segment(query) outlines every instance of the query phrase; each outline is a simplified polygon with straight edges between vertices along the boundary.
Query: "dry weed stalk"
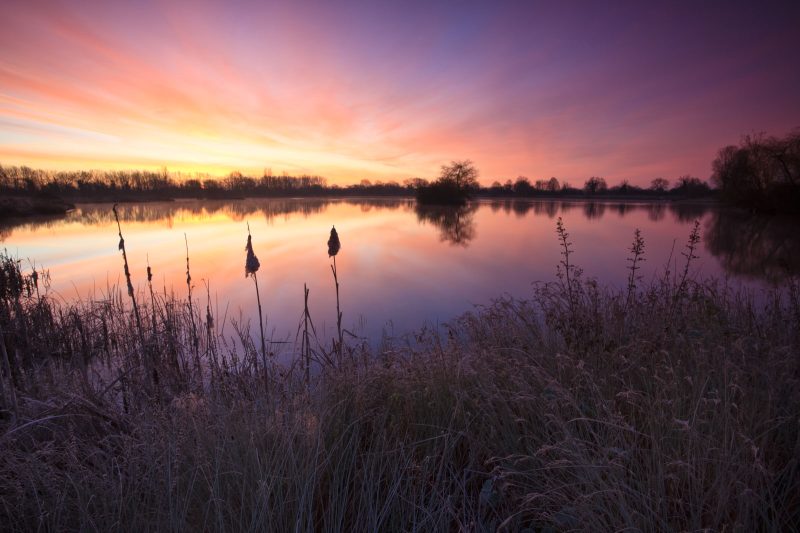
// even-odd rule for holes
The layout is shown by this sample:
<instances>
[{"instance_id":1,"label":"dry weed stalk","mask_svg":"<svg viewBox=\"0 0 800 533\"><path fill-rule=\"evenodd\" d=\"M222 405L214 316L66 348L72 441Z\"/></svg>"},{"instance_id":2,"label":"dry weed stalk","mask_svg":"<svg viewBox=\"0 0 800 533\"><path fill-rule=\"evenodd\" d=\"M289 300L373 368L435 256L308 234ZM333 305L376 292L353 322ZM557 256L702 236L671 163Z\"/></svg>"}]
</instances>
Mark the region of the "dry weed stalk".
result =
<instances>
[{"instance_id":1,"label":"dry weed stalk","mask_svg":"<svg viewBox=\"0 0 800 533\"><path fill-rule=\"evenodd\" d=\"M630 249L631 255L626 259L630 264L628 268L629 273L627 289L626 306L630 305L630 301L636 292L637 282L642 278L635 272L641 268L640 263L645 260L644 255L644 251L645 243L640 230L636 227L634 234L634 239Z\"/></svg>"}]
</instances>

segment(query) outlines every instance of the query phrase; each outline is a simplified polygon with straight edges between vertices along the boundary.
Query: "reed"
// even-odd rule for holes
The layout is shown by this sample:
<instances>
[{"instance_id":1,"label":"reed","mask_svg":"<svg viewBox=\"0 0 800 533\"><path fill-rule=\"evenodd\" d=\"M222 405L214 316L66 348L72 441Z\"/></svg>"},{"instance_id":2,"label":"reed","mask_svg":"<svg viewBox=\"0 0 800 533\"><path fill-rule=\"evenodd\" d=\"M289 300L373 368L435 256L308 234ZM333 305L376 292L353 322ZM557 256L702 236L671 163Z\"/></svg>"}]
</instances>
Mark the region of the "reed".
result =
<instances>
[{"instance_id":1,"label":"reed","mask_svg":"<svg viewBox=\"0 0 800 533\"><path fill-rule=\"evenodd\" d=\"M263 362L265 387L269 389L269 382L266 346L263 325L264 324L261 304L260 299L260 292L258 287L257 272L260 267L260 263L257 257L254 253L252 243L252 238L250 232L249 223L247 224L248 236L246 246L246 256L245 271L246 277L251 276L253 277L257 299L257 305L259 317L259 325L261 344L261 353Z\"/></svg>"},{"instance_id":2,"label":"reed","mask_svg":"<svg viewBox=\"0 0 800 533\"><path fill-rule=\"evenodd\" d=\"M332 227L327 245L329 258L332 258L331 268L335 284L338 342L335 343L335 351L338 355L339 361L341 361L343 349L342 313L340 309L339 286L338 273L336 263L336 257L340 250L341 246L338 234L334 225Z\"/></svg>"},{"instance_id":3,"label":"reed","mask_svg":"<svg viewBox=\"0 0 800 533\"><path fill-rule=\"evenodd\" d=\"M132 306L136 321L136 326L139 333L141 345L144 347L144 338L138 306L136 301L134 288L132 283L130 270L127 258L125 243L121 230L121 226L117 209L117 203L112 206L113 214L118 227L118 231L119 239L118 248L122 253L124 268L124 274L126 279L127 291L128 295L132 302Z\"/></svg>"}]
</instances>

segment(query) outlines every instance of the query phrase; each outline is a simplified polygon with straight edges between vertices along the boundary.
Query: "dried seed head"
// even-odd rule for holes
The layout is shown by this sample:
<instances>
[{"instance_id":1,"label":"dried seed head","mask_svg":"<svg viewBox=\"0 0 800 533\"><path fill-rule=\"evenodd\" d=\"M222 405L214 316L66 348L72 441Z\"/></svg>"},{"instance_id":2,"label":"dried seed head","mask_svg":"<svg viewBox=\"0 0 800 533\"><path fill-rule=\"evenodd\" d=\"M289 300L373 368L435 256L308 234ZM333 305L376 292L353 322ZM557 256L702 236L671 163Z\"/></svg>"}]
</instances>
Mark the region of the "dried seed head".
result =
<instances>
[{"instance_id":1,"label":"dried seed head","mask_svg":"<svg viewBox=\"0 0 800 533\"><path fill-rule=\"evenodd\" d=\"M246 247L245 249L247 253L245 268L246 277L252 274L253 276L257 272L260 267L260 263L258 259L254 254L250 235L248 235Z\"/></svg>"},{"instance_id":2,"label":"dried seed head","mask_svg":"<svg viewBox=\"0 0 800 533\"><path fill-rule=\"evenodd\" d=\"M124 250L124 240L121 236L119 242L118 246L118 250Z\"/></svg>"},{"instance_id":3,"label":"dried seed head","mask_svg":"<svg viewBox=\"0 0 800 533\"><path fill-rule=\"evenodd\" d=\"M151 282L152 278L152 273L151 268L148 264L147 269L147 278L148 282Z\"/></svg>"},{"instance_id":4,"label":"dried seed head","mask_svg":"<svg viewBox=\"0 0 800 533\"><path fill-rule=\"evenodd\" d=\"M329 257L336 256L340 250L341 246L337 231L336 231L335 227L332 227L329 239L327 243L328 247L328 253Z\"/></svg>"}]
</instances>

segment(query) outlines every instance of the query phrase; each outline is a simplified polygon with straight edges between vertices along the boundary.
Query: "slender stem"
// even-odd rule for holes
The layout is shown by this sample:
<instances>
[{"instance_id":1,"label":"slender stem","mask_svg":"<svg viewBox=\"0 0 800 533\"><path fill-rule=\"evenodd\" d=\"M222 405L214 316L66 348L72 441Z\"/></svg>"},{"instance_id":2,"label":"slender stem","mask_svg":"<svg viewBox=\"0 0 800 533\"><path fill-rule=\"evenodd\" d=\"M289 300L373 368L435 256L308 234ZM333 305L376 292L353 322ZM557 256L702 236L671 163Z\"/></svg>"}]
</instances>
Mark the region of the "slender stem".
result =
<instances>
[{"instance_id":1,"label":"slender stem","mask_svg":"<svg viewBox=\"0 0 800 533\"><path fill-rule=\"evenodd\" d=\"M308 306L308 302L309 290L306 284L304 284L304 336L303 340L304 344L305 368L305 379L307 390L310 385L310 348L308 326L309 313Z\"/></svg>"},{"instance_id":2,"label":"slender stem","mask_svg":"<svg viewBox=\"0 0 800 533\"><path fill-rule=\"evenodd\" d=\"M12 376L10 363L7 352L2 329L0 326L0 352L2 352L3 361L2 362L5 372L8 376L9 380L9 387L11 400L14 413L14 417L15 421L19 419L18 406L14 382ZM0 392L2 392L2 380L3 382L2 374L0 374Z\"/></svg>"},{"instance_id":3,"label":"slender stem","mask_svg":"<svg viewBox=\"0 0 800 533\"><path fill-rule=\"evenodd\" d=\"M269 389L267 369L267 361L265 345L265 340L263 326L263 321L262 308L260 300L260 292L258 286L257 275L254 271L253 276L256 292L259 317L259 324L261 340L261 344L262 358L264 366L265 378L265 386Z\"/></svg>"},{"instance_id":4,"label":"slender stem","mask_svg":"<svg viewBox=\"0 0 800 533\"><path fill-rule=\"evenodd\" d=\"M343 339L341 323L342 319L342 314L340 310L339 285L337 272L336 261L336 257L334 254L333 261L332 270L335 282L336 296L337 321L338 339L338 349L340 360L342 355Z\"/></svg>"},{"instance_id":5,"label":"slender stem","mask_svg":"<svg viewBox=\"0 0 800 533\"><path fill-rule=\"evenodd\" d=\"M122 252L124 264L124 272L126 277L127 289L132 302L136 322L142 348L144 349L144 338L139 311L136 301L128 262L124 240L121 231L121 226L115 204L112 208L113 213L118 226L118 233L120 240L119 247Z\"/></svg>"},{"instance_id":6,"label":"slender stem","mask_svg":"<svg viewBox=\"0 0 800 533\"><path fill-rule=\"evenodd\" d=\"M188 238L185 232L186 266L186 281L188 292L188 307L192 329L192 343L195 359L196 369L198 373L198 377L202 379L199 357L199 342L194 315L192 297L192 289L188 245Z\"/></svg>"}]
</instances>

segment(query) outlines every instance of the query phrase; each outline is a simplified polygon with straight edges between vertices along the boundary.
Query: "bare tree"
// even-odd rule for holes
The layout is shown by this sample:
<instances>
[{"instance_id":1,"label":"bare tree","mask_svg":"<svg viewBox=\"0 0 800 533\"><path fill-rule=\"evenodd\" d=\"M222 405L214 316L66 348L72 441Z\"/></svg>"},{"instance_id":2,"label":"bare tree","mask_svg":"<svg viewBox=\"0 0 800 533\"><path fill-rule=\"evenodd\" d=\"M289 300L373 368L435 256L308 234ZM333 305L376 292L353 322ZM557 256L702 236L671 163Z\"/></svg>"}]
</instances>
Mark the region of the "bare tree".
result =
<instances>
[{"instance_id":1,"label":"bare tree","mask_svg":"<svg viewBox=\"0 0 800 533\"><path fill-rule=\"evenodd\" d=\"M588 194L595 194L606 191L608 187L606 182L604 178L600 177L590 177L585 183L584 187L584 191Z\"/></svg>"},{"instance_id":2,"label":"bare tree","mask_svg":"<svg viewBox=\"0 0 800 533\"><path fill-rule=\"evenodd\" d=\"M666 192L669 188L669 181L663 177L659 177L652 180L650 186L650 190L660 193Z\"/></svg>"}]
</instances>

